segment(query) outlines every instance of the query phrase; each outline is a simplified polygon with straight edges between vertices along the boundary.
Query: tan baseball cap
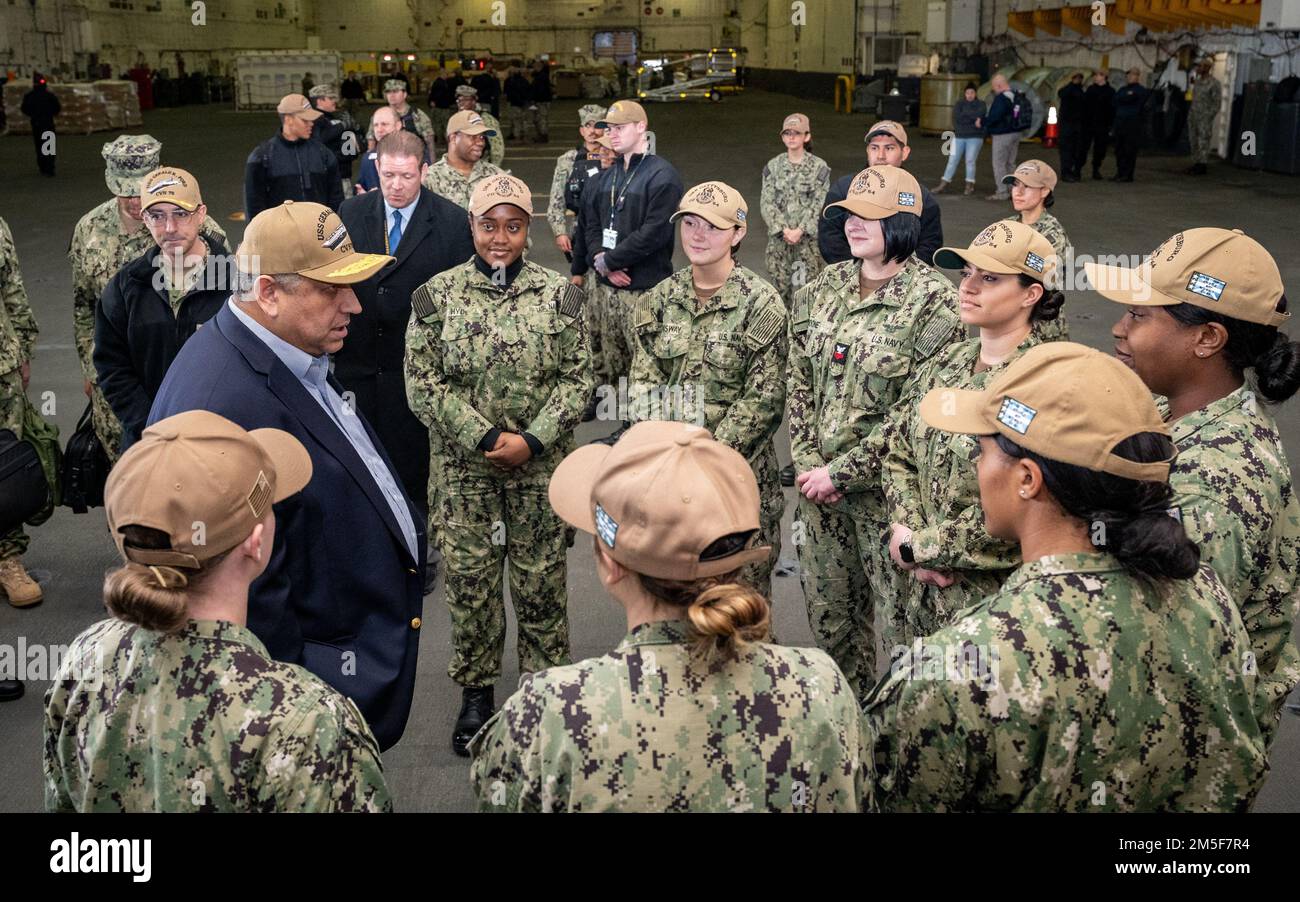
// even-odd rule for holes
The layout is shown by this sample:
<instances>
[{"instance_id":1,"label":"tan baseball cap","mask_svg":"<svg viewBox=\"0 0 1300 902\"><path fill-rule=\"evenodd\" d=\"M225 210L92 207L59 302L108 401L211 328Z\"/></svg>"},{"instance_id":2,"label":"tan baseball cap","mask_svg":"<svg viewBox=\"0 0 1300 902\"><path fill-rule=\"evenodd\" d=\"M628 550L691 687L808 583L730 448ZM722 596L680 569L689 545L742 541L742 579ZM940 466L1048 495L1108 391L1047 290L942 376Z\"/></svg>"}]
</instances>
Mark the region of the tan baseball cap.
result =
<instances>
[{"instance_id":1,"label":"tan baseball cap","mask_svg":"<svg viewBox=\"0 0 1300 902\"><path fill-rule=\"evenodd\" d=\"M693 187L686 192L669 221L674 221L687 214L699 215L716 227L726 229L746 226L747 205L742 195L735 189L721 181L709 181Z\"/></svg>"},{"instance_id":2,"label":"tan baseball cap","mask_svg":"<svg viewBox=\"0 0 1300 902\"><path fill-rule=\"evenodd\" d=\"M187 211L193 212L203 203L198 183L194 176L185 170L173 167L161 167L147 174L141 182L140 196L141 202L141 210L145 210L158 203L172 203Z\"/></svg>"},{"instance_id":3,"label":"tan baseball cap","mask_svg":"<svg viewBox=\"0 0 1300 902\"><path fill-rule=\"evenodd\" d=\"M302 119L312 121L324 114L312 107L307 97L299 93L293 93L283 97L277 107L277 113L294 115Z\"/></svg>"},{"instance_id":4,"label":"tan baseball cap","mask_svg":"<svg viewBox=\"0 0 1300 902\"><path fill-rule=\"evenodd\" d=\"M607 135L602 135L597 141L598 144L606 149L613 150L612 139Z\"/></svg>"},{"instance_id":5,"label":"tan baseball cap","mask_svg":"<svg viewBox=\"0 0 1300 902\"><path fill-rule=\"evenodd\" d=\"M614 446L585 445L568 455L555 469L549 485L549 499L558 516L575 527L596 536L609 555L634 572L662 579L691 580L730 572L746 564L770 558L769 546L749 548L719 559L705 560L701 556L713 542L728 535L759 530L759 493L751 466L740 453L714 439L708 430L688 424L650 420L633 425Z\"/></svg>"},{"instance_id":6,"label":"tan baseball cap","mask_svg":"<svg viewBox=\"0 0 1300 902\"><path fill-rule=\"evenodd\" d=\"M627 100L620 100L611 105L603 119L597 122L598 126L604 128L609 126L635 122L648 122L648 117L643 107L638 102Z\"/></svg>"},{"instance_id":7,"label":"tan baseball cap","mask_svg":"<svg viewBox=\"0 0 1300 902\"><path fill-rule=\"evenodd\" d=\"M385 266L395 261L395 256L355 252L348 232L336 213L326 206L310 202L295 202L291 200L257 214L246 228L237 254L239 270L246 274L296 274L331 284L347 285L363 281Z\"/></svg>"},{"instance_id":8,"label":"tan baseball cap","mask_svg":"<svg viewBox=\"0 0 1300 902\"><path fill-rule=\"evenodd\" d=\"M1167 482L1171 460L1141 463L1112 454L1117 444L1141 432L1169 433L1146 386L1134 371L1113 357L1077 343L1060 341L1038 345L1011 363L982 391L941 388L930 390L921 401L919 412L926 424L943 431L979 435L999 434L1046 458L1135 480Z\"/></svg>"},{"instance_id":9,"label":"tan baseball cap","mask_svg":"<svg viewBox=\"0 0 1300 902\"><path fill-rule=\"evenodd\" d=\"M533 210L530 190L526 184L512 175L501 174L479 181L471 195L468 209L472 215L482 215L497 204L510 204L519 208L531 217Z\"/></svg>"},{"instance_id":10,"label":"tan baseball cap","mask_svg":"<svg viewBox=\"0 0 1300 902\"><path fill-rule=\"evenodd\" d=\"M802 133L806 133L810 132L810 120L805 114L799 113L793 113L786 117L783 122L781 128L782 134L787 130L793 130Z\"/></svg>"},{"instance_id":11,"label":"tan baseball cap","mask_svg":"<svg viewBox=\"0 0 1300 902\"><path fill-rule=\"evenodd\" d=\"M1058 181L1056 173L1049 164L1040 160L1028 160L1019 164L1013 172L1003 177L1002 184L1011 186L1017 179L1029 187L1045 187L1053 191Z\"/></svg>"},{"instance_id":12,"label":"tan baseball cap","mask_svg":"<svg viewBox=\"0 0 1300 902\"><path fill-rule=\"evenodd\" d=\"M891 120L881 120L870 126L865 133L864 142L869 143L872 136L878 133L886 133L895 138L901 145L906 146L908 142L906 130L899 122Z\"/></svg>"},{"instance_id":13,"label":"tan baseball cap","mask_svg":"<svg viewBox=\"0 0 1300 902\"><path fill-rule=\"evenodd\" d=\"M831 212L838 207L862 218L874 220L883 219L900 212L906 212L920 217L922 212L922 194L919 184L913 176L902 168L884 165L865 169L857 174L850 185L845 200L827 206L823 212L824 216L844 215Z\"/></svg>"},{"instance_id":14,"label":"tan baseball cap","mask_svg":"<svg viewBox=\"0 0 1300 902\"><path fill-rule=\"evenodd\" d=\"M203 410L193 410L163 419L145 429L139 441L130 447L110 472L105 489L105 504L110 533L126 560L148 565L198 569L202 563L239 545L265 517L272 504L277 503L305 488L314 470L309 453L297 438L285 431L268 428L247 431L222 416ZM148 549L125 545L124 526L141 526L159 530L170 536L170 550Z\"/></svg>"},{"instance_id":15,"label":"tan baseball cap","mask_svg":"<svg viewBox=\"0 0 1300 902\"><path fill-rule=\"evenodd\" d=\"M479 113L472 110L464 110L456 113L449 119L446 132L448 136L460 132L471 135L477 135L481 134L488 138L496 135L496 131L488 127Z\"/></svg>"},{"instance_id":16,"label":"tan baseball cap","mask_svg":"<svg viewBox=\"0 0 1300 902\"><path fill-rule=\"evenodd\" d=\"M1005 274L1020 273L1046 283L1060 263L1051 242L1032 227L1014 220L1003 220L989 225L975 237L968 248L942 247L934 254L934 265L946 269L960 269L966 262L989 272Z\"/></svg>"},{"instance_id":17,"label":"tan baseball cap","mask_svg":"<svg viewBox=\"0 0 1300 902\"><path fill-rule=\"evenodd\" d=\"M1183 231L1166 240L1136 269L1085 262L1085 272L1090 283L1102 297L1130 306L1170 306L1185 303L1211 310L1236 319L1276 327L1288 322L1291 313L1276 310L1285 290L1277 264L1263 246L1239 230L1204 227Z\"/></svg>"}]
</instances>

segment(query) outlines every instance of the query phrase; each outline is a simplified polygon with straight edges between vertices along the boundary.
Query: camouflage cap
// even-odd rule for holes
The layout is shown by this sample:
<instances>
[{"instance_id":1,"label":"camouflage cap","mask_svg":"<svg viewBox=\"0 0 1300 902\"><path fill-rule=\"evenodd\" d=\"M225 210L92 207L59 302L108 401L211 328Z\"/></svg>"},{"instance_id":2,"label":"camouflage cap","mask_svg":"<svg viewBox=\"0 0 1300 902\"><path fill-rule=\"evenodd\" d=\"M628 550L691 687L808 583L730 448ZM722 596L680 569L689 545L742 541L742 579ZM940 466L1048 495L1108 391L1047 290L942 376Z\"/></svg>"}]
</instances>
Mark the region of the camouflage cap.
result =
<instances>
[{"instance_id":1,"label":"camouflage cap","mask_svg":"<svg viewBox=\"0 0 1300 902\"><path fill-rule=\"evenodd\" d=\"M671 222L689 214L700 216L717 228L728 229L746 226L747 205L741 193L725 183L718 181L709 181L693 187L686 192L676 211L670 217Z\"/></svg>"},{"instance_id":2,"label":"camouflage cap","mask_svg":"<svg viewBox=\"0 0 1300 902\"><path fill-rule=\"evenodd\" d=\"M601 121L606 114L606 108L595 104L588 104L581 107L578 112L580 125L588 125Z\"/></svg>"},{"instance_id":3,"label":"camouflage cap","mask_svg":"<svg viewBox=\"0 0 1300 902\"><path fill-rule=\"evenodd\" d=\"M502 174L479 181L472 192L468 208L469 212L474 215L481 215L498 204L512 204L531 216L533 212L530 189L523 181L511 175Z\"/></svg>"},{"instance_id":4,"label":"camouflage cap","mask_svg":"<svg viewBox=\"0 0 1300 902\"><path fill-rule=\"evenodd\" d=\"M748 563L769 559L771 547L751 547L719 558L707 557L705 552L719 539L740 533L759 533L759 491L753 470L742 454L714 439L708 430L688 424L663 421L644 421L631 426L613 447L596 444L581 447L560 461L551 478L547 495L557 515L571 525L596 536L605 553L635 573L663 579L692 580L731 572Z\"/></svg>"},{"instance_id":5,"label":"camouflage cap","mask_svg":"<svg viewBox=\"0 0 1300 902\"><path fill-rule=\"evenodd\" d=\"M139 441L126 451L109 475L105 489L105 507L110 533L125 559L146 565L198 569L202 563L239 545L267 515L273 505L303 489L313 473L312 459L300 441L288 432L272 428L247 430L211 411L193 410L162 419L145 429ZM171 541L169 549L147 549L127 544L121 528L137 525L165 532Z\"/></svg>"},{"instance_id":6,"label":"camouflage cap","mask_svg":"<svg viewBox=\"0 0 1300 902\"><path fill-rule=\"evenodd\" d=\"M1149 391L1135 372L1115 358L1094 349L1069 341L1053 341L1030 349L994 377L983 391L942 388L932 389L923 398L918 411L927 425L946 432L991 436L999 433L1022 447L1052 460L1139 481L1167 482L1172 459L1153 462L1134 461L1113 453L1118 444L1142 432L1170 435Z\"/></svg>"},{"instance_id":7,"label":"camouflage cap","mask_svg":"<svg viewBox=\"0 0 1300 902\"><path fill-rule=\"evenodd\" d=\"M455 90L455 96L477 96L478 93L476 88L470 85L458 85Z\"/></svg>"},{"instance_id":8,"label":"camouflage cap","mask_svg":"<svg viewBox=\"0 0 1300 902\"><path fill-rule=\"evenodd\" d=\"M329 98L338 99L339 95L338 88L332 83L324 83L313 86L308 93L309 98Z\"/></svg>"},{"instance_id":9,"label":"camouflage cap","mask_svg":"<svg viewBox=\"0 0 1300 902\"><path fill-rule=\"evenodd\" d=\"M1190 304L1240 320L1276 327L1287 323L1291 313L1279 309L1285 289L1277 263L1264 247L1241 231L1204 227L1185 230L1164 241L1138 268L1123 268L1085 261L1085 273L1094 290L1107 299L1131 306L1167 306Z\"/></svg>"},{"instance_id":10,"label":"camouflage cap","mask_svg":"<svg viewBox=\"0 0 1300 902\"><path fill-rule=\"evenodd\" d=\"M101 154L106 163L105 178L107 186L114 195L120 197L136 197L139 193L142 177L160 165L161 143L150 135L140 135L122 135L102 147Z\"/></svg>"},{"instance_id":11,"label":"camouflage cap","mask_svg":"<svg viewBox=\"0 0 1300 902\"><path fill-rule=\"evenodd\" d=\"M389 79L385 81L384 92L386 94L393 91L408 91L408 84L400 79Z\"/></svg>"}]
</instances>

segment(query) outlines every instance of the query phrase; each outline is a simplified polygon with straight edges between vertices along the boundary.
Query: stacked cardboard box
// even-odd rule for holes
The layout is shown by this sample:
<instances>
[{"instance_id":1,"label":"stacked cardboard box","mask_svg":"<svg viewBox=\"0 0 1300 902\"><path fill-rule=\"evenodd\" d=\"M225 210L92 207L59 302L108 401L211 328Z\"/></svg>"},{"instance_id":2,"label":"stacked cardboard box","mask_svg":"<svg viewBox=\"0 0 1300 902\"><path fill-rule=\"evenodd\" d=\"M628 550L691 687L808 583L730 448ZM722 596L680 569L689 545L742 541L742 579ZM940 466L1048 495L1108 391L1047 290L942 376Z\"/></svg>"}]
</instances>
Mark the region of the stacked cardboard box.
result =
<instances>
[{"instance_id":1,"label":"stacked cardboard box","mask_svg":"<svg viewBox=\"0 0 1300 902\"><path fill-rule=\"evenodd\" d=\"M49 88L59 101L61 109L55 123L56 132L86 134L140 125L142 122L135 83L130 82L106 80L90 83L73 83L51 84ZM3 92L8 134L31 134L30 120L21 113L22 98L31 88L29 81L6 82Z\"/></svg>"}]
</instances>

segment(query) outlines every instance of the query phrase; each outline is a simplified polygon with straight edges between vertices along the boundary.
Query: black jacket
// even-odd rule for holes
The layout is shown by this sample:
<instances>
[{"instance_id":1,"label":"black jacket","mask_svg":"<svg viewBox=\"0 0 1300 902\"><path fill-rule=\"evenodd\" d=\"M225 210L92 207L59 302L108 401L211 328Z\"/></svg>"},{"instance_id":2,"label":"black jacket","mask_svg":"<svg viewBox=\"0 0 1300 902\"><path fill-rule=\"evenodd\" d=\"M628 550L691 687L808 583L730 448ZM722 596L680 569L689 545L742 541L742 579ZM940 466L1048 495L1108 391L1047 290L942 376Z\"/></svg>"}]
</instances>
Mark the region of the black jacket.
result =
<instances>
[{"instance_id":1,"label":"black jacket","mask_svg":"<svg viewBox=\"0 0 1300 902\"><path fill-rule=\"evenodd\" d=\"M572 237L572 245L570 269L570 275L585 276L591 269L587 247L587 221L596 205L592 199L599 188L599 169L596 174L584 177L577 200L575 227ZM591 161L579 161L575 166L575 170L583 166L600 165ZM568 193L566 186L566 198Z\"/></svg>"},{"instance_id":2,"label":"black jacket","mask_svg":"<svg viewBox=\"0 0 1300 902\"><path fill-rule=\"evenodd\" d=\"M978 126L974 123L978 119L982 120L986 113L986 104L978 98L972 101L960 100L953 106L953 121L955 138L967 138L982 137L984 134L982 122Z\"/></svg>"},{"instance_id":3,"label":"black jacket","mask_svg":"<svg viewBox=\"0 0 1300 902\"><path fill-rule=\"evenodd\" d=\"M932 264L934 254L943 244L943 236L940 207L931 192L921 184L922 202L921 233L915 255L925 263ZM848 241L843 232L844 219L842 215L829 217L822 215L818 220L818 246L821 254L828 264L845 261L852 258ZM833 184L822 205L823 212L829 205L846 199L849 186L858 173L842 176Z\"/></svg>"},{"instance_id":4,"label":"black jacket","mask_svg":"<svg viewBox=\"0 0 1300 902\"><path fill-rule=\"evenodd\" d=\"M292 142L278 134L258 145L247 159L245 175L245 213L249 221L263 210L280 205L284 200L309 201L324 204L337 211L344 199L339 175L339 162L331 151L316 138Z\"/></svg>"},{"instance_id":5,"label":"black jacket","mask_svg":"<svg viewBox=\"0 0 1300 902\"><path fill-rule=\"evenodd\" d=\"M1076 85L1071 82L1062 87L1058 92L1060 103L1058 114L1059 131L1063 134L1075 134L1080 132L1084 129L1086 103L1084 88L1080 85Z\"/></svg>"},{"instance_id":6,"label":"black jacket","mask_svg":"<svg viewBox=\"0 0 1300 902\"><path fill-rule=\"evenodd\" d=\"M585 199L588 209L584 212L585 250L588 265L593 267L596 256L603 252L609 271L626 270L632 281L624 290L641 291L649 289L673 272L674 229L669 220L685 192L678 171L662 156L637 153L626 171L621 157L608 169L601 172L589 196ZM613 226L618 232L616 246L611 249L603 248L603 230L611 226L611 200L614 201ZM600 283L615 288L605 277L599 275Z\"/></svg>"},{"instance_id":7,"label":"black jacket","mask_svg":"<svg viewBox=\"0 0 1300 902\"><path fill-rule=\"evenodd\" d=\"M454 87L447 78L436 78L431 85L428 100L431 107L442 109L450 109L454 103Z\"/></svg>"},{"instance_id":8,"label":"black jacket","mask_svg":"<svg viewBox=\"0 0 1300 902\"><path fill-rule=\"evenodd\" d=\"M1140 114L1149 92L1147 88L1140 84L1126 84L1116 91L1115 102L1115 128L1126 132L1136 132L1140 130Z\"/></svg>"},{"instance_id":9,"label":"black jacket","mask_svg":"<svg viewBox=\"0 0 1300 902\"><path fill-rule=\"evenodd\" d=\"M209 248L207 269L194 288L181 299L178 316L174 314L156 261L160 251L156 246L118 271L105 287L100 303L96 305L93 360L101 390L123 426L122 451L138 441L156 395L171 364L186 341L220 309L232 289L225 258L229 251L219 238L200 235Z\"/></svg>"},{"instance_id":10,"label":"black jacket","mask_svg":"<svg viewBox=\"0 0 1300 902\"><path fill-rule=\"evenodd\" d=\"M507 100L511 106L520 107L526 106L532 101L532 88L527 79L522 74L516 73L509 76L505 82L504 89Z\"/></svg>"},{"instance_id":11,"label":"black jacket","mask_svg":"<svg viewBox=\"0 0 1300 902\"><path fill-rule=\"evenodd\" d=\"M600 161L588 159L588 153L584 144L580 143L577 148L577 155L575 162L565 183L564 192L565 207L576 215L580 213L583 194L586 183L601 173Z\"/></svg>"},{"instance_id":12,"label":"black jacket","mask_svg":"<svg viewBox=\"0 0 1300 902\"><path fill-rule=\"evenodd\" d=\"M21 105L21 113L29 117L31 121L33 132L39 135L43 131L53 130L55 117L61 112L60 100L49 90L47 85L39 85L26 93L23 97Z\"/></svg>"},{"instance_id":13,"label":"black jacket","mask_svg":"<svg viewBox=\"0 0 1300 902\"><path fill-rule=\"evenodd\" d=\"M351 178L353 161L360 155L360 148L364 133L359 127L348 112L340 109L332 113L324 111L315 124L312 137L325 145L334 155L338 162L338 172L341 179ZM351 143L347 141L351 134ZM318 109L313 101L312 106Z\"/></svg>"},{"instance_id":14,"label":"black jacket","mask_svg":"<svg viewBox=\"0 0 1300 902\"><path fill-rule=\"evenodd\" d=\"M538 71L534 72L531 83L532 87L532 99L539 103L553 101L553 93L550 78L550 71L549 66L544 66Z\"/></svg>"},{"instance_id":15,"label":"black jacket","mask_svg":"<svg viewBox=\"0 0 1300 902\"><path fill-rule=\"evenodd\" d=\"M496 76L485 72L481 72L470 80L469 84L477 90L477 97L479 102L489 106L493 115L499 118L500 89L501 85Z\"/></svg>"},{"instance_id":16,"label":"black jacket","mask_svg":"<svg viewBox=\"0 0 1300 902\"><path fill-rule=\"evenodd\" d=\"M1108 84L1099 85L1093 84L1086 89L1084 98L1085 112L1084 116L1086 129L1092 133L1108 133L1114 118L1115 110L1114 104L1115 90Z\"/></svg>"},{"instance_id":17,"label":"black jacket","mask_svg":"<svg viewBox=\"0 0 1300 902\"><path fill-rule=\"evenodd\" d=\"M404 378L405 333L411 313L410 294L434 275L468 260L474 253L466 210L423 187L411 222L406 224L395 254L397 262L380 270L374 277L353 286L363 311L352 317L342 350L333 355L336 379L355 395L355 406L372 425L393 462L395 471L415 506L427 512L427 486L429 474L429 449L427 428L409 411ZM339 214L358 253L385 253L386 222L382 191L376 190L345 200Z\"/></svg>"},{"instance_id":18,"label":"black jacket","mask_svg":"<svg viewBox=\"0 0 1300 902\"><path fill-rule=\"evenodd\" d=\"M991 136L1009 134L1019 131L1013 126L1014 101L1004 93L995 94L989 107L988 113L984 120L984 129L986 134Z\"/></svg>"}]
</instances>

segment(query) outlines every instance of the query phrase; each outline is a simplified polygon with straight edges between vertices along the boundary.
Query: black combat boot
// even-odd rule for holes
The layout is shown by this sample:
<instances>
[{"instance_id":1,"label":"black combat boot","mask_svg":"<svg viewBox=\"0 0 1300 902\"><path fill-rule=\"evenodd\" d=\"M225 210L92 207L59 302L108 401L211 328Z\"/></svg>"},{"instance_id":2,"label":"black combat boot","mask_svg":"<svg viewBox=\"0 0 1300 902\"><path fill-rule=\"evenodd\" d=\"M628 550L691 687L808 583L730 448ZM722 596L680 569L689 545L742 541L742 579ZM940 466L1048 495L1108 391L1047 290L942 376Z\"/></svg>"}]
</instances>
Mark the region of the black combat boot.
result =
<instances>
[{"instance_id":1,"label":"black combat boot","mask_svg":"<svg viewBox=\"0 0 1300 902\"><path fill-rule=\"evenodd\" d=\"M455 754L464 757L469 757L468 744L478 731L494 712L494 690L492 686L463 688L462 706L453 730L452 747Z\"/></svg>"},{"instance_id":2,"label":"black combat boot","mask_svg":"<svg viewBox=\"0 0 1300 902\"><path fill-rule=\"evenodd\" d=\"M24 693L24 685L22 681L5 679L0 681L0 702L11 701L16 700L22 697Z\"/></svg>"}]
</instances>

